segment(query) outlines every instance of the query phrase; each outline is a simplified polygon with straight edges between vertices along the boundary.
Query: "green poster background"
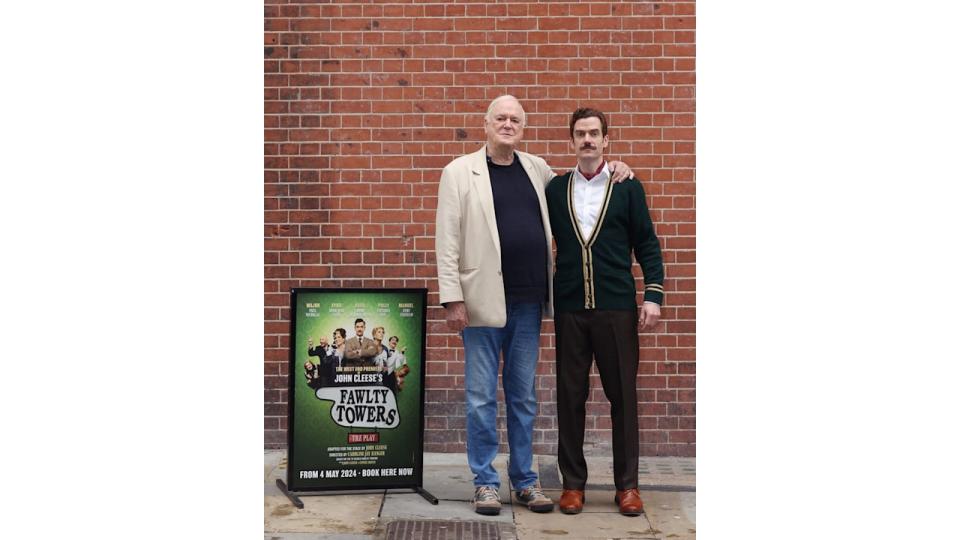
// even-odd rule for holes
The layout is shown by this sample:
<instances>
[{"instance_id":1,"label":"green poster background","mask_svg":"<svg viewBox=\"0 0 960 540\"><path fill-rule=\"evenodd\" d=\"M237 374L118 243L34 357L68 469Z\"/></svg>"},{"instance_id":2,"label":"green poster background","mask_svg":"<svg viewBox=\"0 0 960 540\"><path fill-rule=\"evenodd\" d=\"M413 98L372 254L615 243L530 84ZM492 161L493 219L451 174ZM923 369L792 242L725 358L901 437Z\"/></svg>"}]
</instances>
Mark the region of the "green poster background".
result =
<instances>
[{"instance_id":1,"label":"green poster background","mask_svg":"<svg viewBox=\"0 0 960 540\"><path fill-rule=\"evenodd\" d=\"M425 290L322 290L300 289L293 291L294 326L292 333L291 397L292 414L289 430L288 484L292 490L405 487L422 485L422 450L421 431L425 330ZM308 355L308 338L316 345L324 335L332 343L335 328L344 328L348 339L355 336L354 320L364 318L366 325L364 336L372 339L374 327L385 327L384 346L391 335L400 338L398 349L406 347L405 356L411 372L404 378L403 389L395 394L400 423L394 428L341 427L331 417L332 401L318 399L316 391L307 384L304 365L307 360L315 363L318 359ZM348 443L349 433L378 433L379 442ZM370 382L359 386L385 388L379 384Z\"/></svg>"}]
</instances>

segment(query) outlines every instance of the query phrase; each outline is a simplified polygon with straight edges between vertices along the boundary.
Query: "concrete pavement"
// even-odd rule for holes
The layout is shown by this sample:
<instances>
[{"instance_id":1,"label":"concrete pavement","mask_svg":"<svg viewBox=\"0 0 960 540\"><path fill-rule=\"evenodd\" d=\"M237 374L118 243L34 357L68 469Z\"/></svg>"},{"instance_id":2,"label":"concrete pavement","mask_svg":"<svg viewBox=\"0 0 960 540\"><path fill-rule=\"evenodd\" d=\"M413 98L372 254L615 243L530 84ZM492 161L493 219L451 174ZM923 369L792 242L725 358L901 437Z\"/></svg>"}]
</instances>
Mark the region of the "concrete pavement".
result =
<instances>
[{"instance_id":1,"label":"concrete pavement","mask_svg":"<svg viewBox=\"0 0 960 540\"><path fill-rule=\"evenodd\" d=\"M473 512L469 502L472 495L472 476L464 454L424 453L424 488L440 500L439 505L431 505L419 495L405 490L353 492L301 497L305 507L298 510L276 486L276 479L286 479L286 450L264 450L264 540L304 540L308 539L353 540L408 538L464 539L499 538L505 540L627 538L649 540L695 540L695 460L691 458L640 458L640 487L646 513L637 517L626 517L619 514L613 501L612 460L610 455L587 457L590 474L583 513L576 515L564 515L557 510L544 514L534 513L513 501L506 475L507 456L500 455L494 463L501 475L501 498L504 503L500 516L481 516ZM548 456L534 456L544 490L556 503L561 489L555 458Z\"/></svg>"}]
</instances>

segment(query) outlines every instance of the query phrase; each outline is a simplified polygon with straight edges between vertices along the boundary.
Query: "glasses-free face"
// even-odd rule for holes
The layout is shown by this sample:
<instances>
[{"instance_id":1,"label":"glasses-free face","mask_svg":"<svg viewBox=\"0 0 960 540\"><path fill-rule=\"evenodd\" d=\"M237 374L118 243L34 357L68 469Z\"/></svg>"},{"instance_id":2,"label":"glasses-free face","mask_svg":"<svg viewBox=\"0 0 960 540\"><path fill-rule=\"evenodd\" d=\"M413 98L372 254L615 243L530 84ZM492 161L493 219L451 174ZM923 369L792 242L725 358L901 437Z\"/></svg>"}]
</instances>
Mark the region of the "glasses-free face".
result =
<instances>
[{"instance_id":1,"label":"glasses-free face","mask_svg":"<svg viewBox=\"0 0 960 540\"><path fill-rule=\"evenodd\" d=\"M573 137L571 140L571 147L579 158L601 157L603 153L603 151L608 145L608 136L602 134L602 124L599 118L595 117L581 118L574 124L573 133Z\"/></svg>"},{"instance_id":2,"label":"glasses-free face","mask_svg":"<svg viewBox=\"0 0 960 540\"><path fill-rule=\"evenodd\" d=\"M515 146L522 138L524 123L524 112L520 105L517 101L507 99L499 102L485 119L484 124L488 144L492 146L502 145Z\"/></svg>"}]
</instances>

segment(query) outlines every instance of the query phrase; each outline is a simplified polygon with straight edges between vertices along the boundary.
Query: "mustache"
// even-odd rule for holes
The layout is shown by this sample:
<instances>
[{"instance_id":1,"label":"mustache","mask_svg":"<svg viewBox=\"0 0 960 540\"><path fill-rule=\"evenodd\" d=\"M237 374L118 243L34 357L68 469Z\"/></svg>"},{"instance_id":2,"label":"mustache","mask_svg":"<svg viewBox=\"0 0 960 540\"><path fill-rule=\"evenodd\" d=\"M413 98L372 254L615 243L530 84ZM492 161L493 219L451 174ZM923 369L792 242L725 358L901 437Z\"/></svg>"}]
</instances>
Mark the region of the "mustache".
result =
<instances>
[{"instance_id":1,"label":"mustache","mask_svg":"<svg viewBox=\"0 0 960 540\"><path fill-rule=\"evenodd\" d=\"M596 149L596 146L591 144L585 144L580 147L582 149Z\"/></svg>"}]
</instances>

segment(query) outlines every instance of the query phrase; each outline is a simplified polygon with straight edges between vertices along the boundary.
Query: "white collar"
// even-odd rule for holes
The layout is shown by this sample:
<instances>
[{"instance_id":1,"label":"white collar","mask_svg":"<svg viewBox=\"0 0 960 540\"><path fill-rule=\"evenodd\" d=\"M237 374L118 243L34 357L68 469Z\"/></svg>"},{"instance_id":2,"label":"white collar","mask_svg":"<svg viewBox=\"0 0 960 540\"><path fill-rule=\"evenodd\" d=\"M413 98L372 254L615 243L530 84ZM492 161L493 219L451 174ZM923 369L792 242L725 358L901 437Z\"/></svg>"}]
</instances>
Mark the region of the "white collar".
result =
<instances>
[{"instance_id":1,"label":"white collar","mask_svg":"<svg viewBox=\"0 0 960 540\"><path fill-rule=\"evenodd\" d=\"M609 179L611 175L608 162L604 161L603 166L600 172L590 180L587 180L580 171L578 164L574 170L574 176L575 180L590 185L602 185Z\"/></svg>"}]
</instances>

